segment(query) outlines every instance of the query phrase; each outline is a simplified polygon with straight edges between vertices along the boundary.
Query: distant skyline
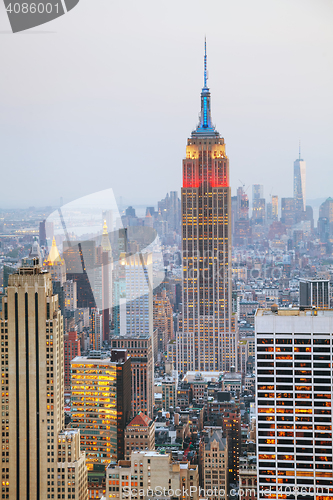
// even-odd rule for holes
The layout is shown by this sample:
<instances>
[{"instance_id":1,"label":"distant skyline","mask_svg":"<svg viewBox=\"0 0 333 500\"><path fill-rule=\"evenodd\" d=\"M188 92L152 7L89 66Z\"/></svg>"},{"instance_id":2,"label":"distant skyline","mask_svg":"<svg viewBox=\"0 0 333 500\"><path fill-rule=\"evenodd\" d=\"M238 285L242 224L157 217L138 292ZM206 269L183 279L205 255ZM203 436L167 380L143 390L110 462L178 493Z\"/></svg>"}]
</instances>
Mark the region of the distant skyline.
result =
<instances>
[{"instance_id":1,"label":"distant skyline","mask_svg":"<svg viewBox=\"0 0 333 500\"><path fill-rule=\"evenodd\" d=\"M212 117L217 129L225 139L233 196L239 185L263 184L266 200L270 193L286 198L293 195L293 162L298 156L298 142L302 142L302 154L307 166L307 200L333 196L333 151L331 146L333 106L332 92L333 84L333 2L329 0L270 0L238 1L213 0L205 6L199 1L170 2L162 7L154 1L117 3L101 0L97 3L87 0L79 3L72 12L38 29L14 35L10 33L4 5L0 4L0 59L2 70L0 85L0 141L1 189L0 208L57 205L62 196L66 202L109 187L113 188L117 200L121 196L132 205L151 205L173 189L180 192L182 163L185 153L186 140L197 125L203 76L203 43L207 35L209 86L212 97Z\"/></svg>"}]
</instances>

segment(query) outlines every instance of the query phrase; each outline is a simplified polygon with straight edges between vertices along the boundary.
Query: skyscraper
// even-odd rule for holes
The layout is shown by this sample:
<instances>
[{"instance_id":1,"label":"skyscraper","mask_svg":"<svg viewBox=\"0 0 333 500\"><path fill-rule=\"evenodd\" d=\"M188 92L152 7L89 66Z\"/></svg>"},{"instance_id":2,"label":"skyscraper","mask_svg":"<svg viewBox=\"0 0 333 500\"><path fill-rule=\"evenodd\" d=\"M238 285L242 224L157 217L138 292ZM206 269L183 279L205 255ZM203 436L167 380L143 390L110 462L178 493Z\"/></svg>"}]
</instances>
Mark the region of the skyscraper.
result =
<instances>
[{"instance_id":1,"label":"skyscraper","mask_svg":"<svg viewBox=\"0 0 333 500\"><path fill-rule=\"evenodd\" d=\"M71 360L71 390L72 394L71 401L72 427L81 429L81 446L86 452L88 472L92 472L96 464L106 465L112 460L122 459L124 452L124 430L131 417L131 361L127 357L127 352L123 350L116 351L112 350L109 359L98 352L91 352L87 357L79 356Z\"/></svg>"},{"instance_id":2,"label":"skyscraper","mask_svg":"<svg viewBox=\"0 0 333 500\"><path fill-rule=\"evenodd\" d=\"M271 199L272 207L272 219L273 221L277 221L278 219L278 197L277 195L273 195Z\"/></svg>"},{"instance_id":3,"label":"skyscraper","mask_svg":"<svg viewBox=\"0 0 333 500\"><path fill-rule=\"evenodd\" d=\"M103 316L103 323L102 327L103 331L103 341L108 341L109 339L112 302L112 287L113 267L112 250L109 238L108 229L106 221L104 221L102 238L101 241L101 245L97 249L97 266L95 270L95 285L94 289L95 293L96 303L98 303Z\"/></svg>"},{"instance_id":4,"label":"skyscraper","mask_svg":"<svg viewBox=\"0 0 333 500\"><path fill-rule=\"evenodd\" d=\"M231 190L229 186L229 161L226 155L224 140L212 124L210 94L207 84L207 59L205 42L204 71L204 86L201 93L201 109L200 122L187 141L186 157L183 161L182 214L183 285L183 295L182 326L177 338L178 360L178 370L185 372L189 370L229 370L236 362L236 342L235 323L231 313Z\"/></svg>"},{"instance_id":5,"label":"skyscraper","mask_svg":"<svg viewBox=\"0 0 333 500\"><path fill-rule=\"evenodd\" d=\"M299 157L294 163L294 192L295 208L295 212L299 214L306 211L306 165L305 161L301 157L301 153L299 149Z\"/></svg>"},{"instance_id":6,"label":"skyscraper","mask_svg":"<svg viewBox=\"0 0 333 500\"><path fill-rule=\"evenodd\" d=\"M333 310L316 310L282 309L272 306L272 309L259 309L256 314L256 333L257 399L256 403L258 416L257 431L258 455L258 498L296 498L297 490L304 500L331 498L333 493L332 457L333 453L332 434L332 386L331 382L333 329L332 331Z\"/></svg>"},{"instance_id":7,"label":"skyscraper","mask_svg":"<svg viewBox=\"0 0 333 500\"><path fill-rule=\"evenodd\" d=\"M127 337L121 336L115 336L110 339L112 349L126 349L131 361L132 395L132 414L135 415L140 411L150 417L153 417L154 382L153 339L151 335L145 336L131 336Z\"/></svg>"},{"instance_id":8,"label":"skyscraper","mask_svg":"<svg viewBox=\"0 0 333 500\"><path fill-rule=\"evenodd\" d=\"M61 490L59 475L65 480L70 472L70 480L77 491L76 500L87 500L85 457L77 446L71 456L58 454L58 440L67 439L64 435L64 363L63 340L63 320L58 305L58 296L53 294L51 277L50 273L42 271L38 258L25 258L17 273L10 275L6 295L3 299L3 315L0 322L1 326L2 353L1 364L2 398L2 498L13 500L29 499L33 500L61 498L74 498ZM73 431L70 438L74 440L79 431Z\"/></svg>"}]
</instances>

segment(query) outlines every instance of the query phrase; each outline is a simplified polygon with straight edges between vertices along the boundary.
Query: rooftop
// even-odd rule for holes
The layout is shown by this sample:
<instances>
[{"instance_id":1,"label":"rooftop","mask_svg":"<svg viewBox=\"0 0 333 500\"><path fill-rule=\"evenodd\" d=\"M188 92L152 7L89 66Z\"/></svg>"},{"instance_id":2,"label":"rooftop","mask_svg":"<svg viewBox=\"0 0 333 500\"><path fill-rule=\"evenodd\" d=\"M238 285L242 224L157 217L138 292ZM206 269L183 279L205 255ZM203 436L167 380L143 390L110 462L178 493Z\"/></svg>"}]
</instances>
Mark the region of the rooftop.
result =
<instances>
[{"instance_id":1,"label":"rooftop","mask_svg":"<svg viewBox=\"0 0 333 500\"><path fill-rule=\"evenodd\" d=\"M127 427L131 427L135 426L142 427L149 427L152 421L149 417L142 413L139 413L139 414L135 416L133 420L129 423Z\"/></svg>"},{"instance_id":2,"label":"rooftop","mask_svg":"<svg viewBox=\"0 0 333 500\"><path fill-rule=\"evenodd\" d=\"M307 309L291 308L280 308L276 310L268 309L258 309L256 313L256 317L269 316L281 316L285 317L289 316L298 316L303 317L310 316L333 317L333 309L321 309L311 308Z\"/></svg>"}]
</instances>

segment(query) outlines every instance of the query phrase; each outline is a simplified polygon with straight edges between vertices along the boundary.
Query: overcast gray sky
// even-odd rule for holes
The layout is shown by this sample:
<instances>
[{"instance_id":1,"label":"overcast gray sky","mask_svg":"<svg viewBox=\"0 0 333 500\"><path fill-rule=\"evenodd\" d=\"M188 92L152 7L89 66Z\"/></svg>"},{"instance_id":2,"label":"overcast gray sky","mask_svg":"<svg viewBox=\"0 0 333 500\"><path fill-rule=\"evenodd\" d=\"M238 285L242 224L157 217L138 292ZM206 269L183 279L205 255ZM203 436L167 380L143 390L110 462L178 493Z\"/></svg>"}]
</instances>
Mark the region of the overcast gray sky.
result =
<instances>
[{"instance_id":1,"label":"overcast gray sky","mask_svg":"<svg viewBox=\"0 0 333 500\"><path fill-rule=\"evenodd\" d=\"M212 116L218 130L225 139L229 159L233 195L241 180L246 187L255 183L264 183L265 195L292 196L293 161L298 157L298 140L302 142L302 155L307 163L307 199L333 196L333 119L333 0L169 0L165 2L154 0L80 0L78 6L64 16L41 27L13 35L2 2L0 6L0 104L0 154L1 176L0 207L56 205L62 195L65 202L109 187L128 204L153 204L171 190L180 190L182 165L187 139L197 123L203 79L203 41L207 35L209 81L212 98Z\"/></svg>"}]
</instances>

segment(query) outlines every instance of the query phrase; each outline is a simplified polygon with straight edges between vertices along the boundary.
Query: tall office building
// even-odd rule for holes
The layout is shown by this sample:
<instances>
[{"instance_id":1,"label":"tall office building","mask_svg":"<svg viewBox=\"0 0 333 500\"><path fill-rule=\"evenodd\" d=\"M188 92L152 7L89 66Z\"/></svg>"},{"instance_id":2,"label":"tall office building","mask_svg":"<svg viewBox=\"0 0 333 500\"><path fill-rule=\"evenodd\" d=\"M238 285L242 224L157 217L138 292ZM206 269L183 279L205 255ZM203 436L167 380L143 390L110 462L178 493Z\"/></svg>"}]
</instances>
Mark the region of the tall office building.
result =
<instances>
[{"instance_id":1,"label":"tall office building","mask_svg":"<svg viewBox=\"0 0 333 500\"><path fill-rule=\"evenodd\" d=\"M236 219L237 221L242 220L248 220L249 216L249 201L246 192L244 192L243 187L239 187L237 190L237 215Z\"/></svg>"},{"instance_id":2,"label":"tall office building","mask_svg":"<svg viewBox=\"0 0 333 500\"><path fill-rule=\"evenodd\" d=\"M85 458L78 446L71 457L67 455L59 455L58 440L62 439L64 426L64 364L63 341L63 320L58 305L58 296L53 294L51 275L41 269L38 258L25 258L17 273L10 275L6 295L3 299L3 315L1 319L1 335L2 347L1 368L2 392L2 498L13 500L26 500L55 499L60 498L82 500L87 499ZM62 482L57 480L64 475L67 479L69 472L75 493L62 491Z\"/></svg>"},{"instance_id":3,"label":"tall office building","mask_svg":"<svg viewBox=\"0 0 333 500\"><path fill-rule=\"evenodd\" d=\"M152 274L152 253L141 253L139 254L127 256L125 263L126 285L126 335L148 335L152 336L153 328L153 302L152 283L153 279Z\"/></svg>"},{"instance_id":4,"label":"tall office building","mask_svg":"<svg viewBox=\"0 0 333 500\"><path fill-rule=\"evenodd\" d=\"M157 346L158 351L162 353L166 353L168 344L174 337L174 333L173 310L165 289L164 289L159 293L154 294L153 311L153 331L157 330L158 339Z\"/></svg>"},{"instance_id":5,"label":"tall office building","mask_svg":"<svg viewBox=\"0 0 333 500\"><path fill-rule=\"evenodd\" d=\"M263 185L258 184L254 184L252 187L252 202L256 200L262 199L264 197L263 190Z\"/></svg>"},{"instance_id":6,"label":"tall office building","mask_svg":"<svg viewBox=\"0 0 333 500\"><path fill-rule=\"evenodd\" d=\"M189 370L230 370L231 366L236 365L236 340L235 323L231 313L231 192L229 185L229 161L226 155L224 140L212 125L210 95L207 85L207 59L205 46L204 67L204 86L201 93L201 111L200 122L187 141L186 157L183 161L182 214L183 285L183 296L182 327L177 336L178 362L178 370L185 372Z\"/></svg>"},{"instance_id":7,"label":"tall office building","mask_svg":"<svg viewBox=\"0 0 333 500\"><path fill-rule=\"evenodd\" d=\"M277 195L273 195L271 199L272 207L272 219L273 221L277 221L278 219L278 197Z\"/></svg>"},{"instance_id":8,"label":"tall office building","mask_svg":"<svg viewBox=\"0 0 333 500\"><path fill-rule=\"evenodd\" d=\"M81 429L81 447L86 453L88 471L92 472L95 465L106 465L112 461L124 458L124 430L131 417L131 374L130 369L131 361L127 357L126 351L122 350L119 357L111 352L111 357L105 357L99 352L91 352L89 356L82 356L74 358L71 362L71 407L72 427Z\"/></svg>"},{"instance_id":9,"label":"tall office building","mask_svg":"<svg viewBox=\"0 0 333 500\"><path fill-rule=\"evenodd\" d=\"M319 310L279 309L274 305L271 309L259 309L256 314L256 361L257 371L256 404L257 408L258 498L295 498L296 487L303 499L318 499L331 498L333 494L333 483L332 460L333 453L332 432L332 388L331 377L333 357L333 310Z\"/></svg>"},{"instance_id":10,"label":"tall office building","mask_svg":"<svg viewBox=\"0 0 333 500\"><path fill-rule=\"evenodd\" d=\"M301 157L301 153L299 150L299 157L294 163L294 190L295 210L298 214L302 212L305 212L306 208L306 165L305 161Z\"/></svg>"},{"instance_id":11,"label":"tall office building","mask_svg":"<svg viewBox=\"0 0 333 500\"><path fill-rule=\"evenodd\" d=\"M65 281L63 286L64 292L64 299L65 309L69 311L75 311L77 308L77 283L71 280L66 280L68 281Z\"/></svg>"},{"instance_id":12,"label":"tall office building","mask_svg":"<svg viewBox=\"0 0 333 500\"><path fill-rule=\"evenodd\" d=\"M137 336L148 335L152 336L153 330L153 299L152 284L153 280L152 267L152 253L140 253L126 256L125 253L121 253L118 263L114 271L113 282L114 306L113 310L114 322L114 330L116 335Z\"/></svg>"},{"instance_id":13,"label":"tall office building","mask_svg":"<svg viewBox=\"0 0 333 500\"><path fill-rule=\"evenodd\" d=\"M132 394L131 398L132 404L132 413L135 417L137 413L141 412L151 418L153 417L154 390L154 368L153 345L153 338L150 334L146 336L118 336L111 337L111 349L126 349L131 361L132 385Z\"/></svg>"},{"instance_id":14,"label":"tall office building","mask_svg":"<svg viewBox=\"0 0 333 500\"><path fill-rule=\"evenodd\" d=\"M90 323L89 335L90 345L90 350L102 350L103 330L103 316L101 312L100 312L98 308L91 308Z\"/></svg>"}]
</instances>

